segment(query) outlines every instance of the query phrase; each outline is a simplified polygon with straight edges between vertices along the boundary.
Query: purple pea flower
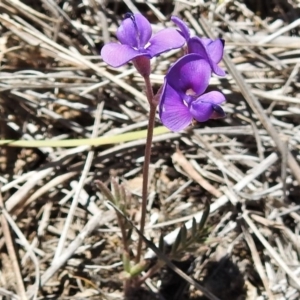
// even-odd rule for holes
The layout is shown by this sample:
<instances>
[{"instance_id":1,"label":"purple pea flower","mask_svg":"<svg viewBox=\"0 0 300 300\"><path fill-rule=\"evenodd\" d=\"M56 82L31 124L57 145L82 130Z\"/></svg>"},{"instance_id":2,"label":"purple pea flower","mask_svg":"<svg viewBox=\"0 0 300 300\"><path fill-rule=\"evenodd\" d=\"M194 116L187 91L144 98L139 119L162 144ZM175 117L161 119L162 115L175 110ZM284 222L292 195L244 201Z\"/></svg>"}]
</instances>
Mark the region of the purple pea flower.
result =
<instances>
[{"instance_id":1,"label":"purple pea flower","mask_svg":"<svg viewBox=\"0 0 300 300\"><path fill-rule=\"evenodd\" d=\"M133 14L129 13L122 22L116 33L118 39L120 43L109 43L104 46L101 51L101 56L106 63L114 67L119 67L131 60L134 60L140 57L150 60L151 58L169 50L179 48L183 46L185 42L184 38L181 35L176 29L164 29L158 32L152 38L152 29L148 20L142 14Z\"/></svg>"},{"instance_id":2,"label":"purple pea flower","mask_svg":"<svg viewBox=\"0 0 300 300\"><path fill-rule=\"evenodd\" d=\"M189 126L194 119L199 122L204 122L210 119L223 118L225 115L223 109L218 105L225 101L224 95L220 92L214 91L203 94L208 86L211 75L211 67L205 58L199 58L199 55L195 54L188 54L177 61L169 70L165 78L159 105L159 113L161 121L166 127L173 131L179 131Z\"/></svg>"},{"instance_id":3,"label":"purple pea flower","mask_svg":"<svg viewBox=\"0 0 300 300\"><path fill-rule=\"evenodd\" d=\"M221 76L225 76L226 73L217 65L221 60L223 56L224 46L224 40L220 39L212 40L208 38L190 37L190 32L188 27L184 21L175 16L171 16L171 20L179 27L181 35L183 36L186 41L188 49L188 53L195 53L199 55L199 56L207 61L211 67L212 71L217 75Z\"/></svg>"}]
</instances>

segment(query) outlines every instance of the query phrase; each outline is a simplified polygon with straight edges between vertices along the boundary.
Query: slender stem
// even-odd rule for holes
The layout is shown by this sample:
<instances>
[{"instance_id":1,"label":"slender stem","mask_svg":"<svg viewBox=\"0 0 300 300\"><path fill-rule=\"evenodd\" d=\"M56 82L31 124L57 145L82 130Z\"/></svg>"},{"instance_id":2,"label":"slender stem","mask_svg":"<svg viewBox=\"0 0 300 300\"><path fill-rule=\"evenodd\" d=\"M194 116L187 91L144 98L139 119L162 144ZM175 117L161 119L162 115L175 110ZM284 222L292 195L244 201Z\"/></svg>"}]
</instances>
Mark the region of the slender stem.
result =
<instances>
[{"instance_id":1,"label":"slender stem","mask_svg":"<svg viewBox=\"0 0 300 300\"><path fill-rule=\"evenodd\" d=\"M126 234L125 223L123 220L121 215L117 212L116 212L119 228L121 229L121 233L124 250L126 257L126 259L130 260L130 254L128 244L126 237L127 237ZM124 294L125 296L129 296L131 292L131 278L124 280ZM124 269L125 271L124 260L123 262Z\"/></svg>"},{"instance_id":2,"label":"slender stem","mask_svg":"<svg viewBox=\"0 0 300 300\"><path fill-rule=\"evenodd\" d=\"M20 299L22 300L26 300L27 299L26 292L21 272L20 267L18 263L18 258L15 250L13 241L10 230L9 225L7 220L3 214L1 214L0 218L1 222L3 235L5 239L7 251L9 255L10 261L11 262L5 262L9 265L11 263L12 268L14 273L13 274L17 284L16 285L16 290ZM4 206L2 196L0 192L0 209L3 210Z\"/></svg>"},{"instance_id":3,"label":"slender stem","mask_svg":"<svg viewBox=\"0 0 300 300\"><path fill-rule=\"evenodd\" d=\"M154 105L156 110L157 104L154 103L154 95L151 82L150 79L149 75L148 77L144 77L144 80L146 89L146 93L147 99L150 105L150 109L151 109L151 105ZM150 122L150 117L149 120Z\"/></svg>"},{"instance_id":4,"label":"slender stem","mask_svg":"<svg viewBox=\"0 0 300 300\"><path fill-rule=\"evenodd\" d=\"M141 215L140 226L140 230L143 235L144 233L145 222L146 216L147 202L148 192L149 170L150 161L151 157L151 149L153 136L153 132L155 120L157 104L154 100L154 96L152 87L151 82L149 76L148 77L144 77L146 89L146 93L148 101L150 106L150 110L148 123L147 136L146 140L144 160L143 169L143 175L142 196ZM142 247L143 240L140 235L137 250L136 263L140 262Z\"/></svg>"},{"instance_id":5,"label":"slender stem","mask_svg":"<svg viewBox=\"0 0 300 300\"><path fill-rule=\"evenodd\" d=\"M122 240L125 253L128 255L129 258L130 252L128 246L127 236L125 226L125 222L123 220L121 215L117 212L116 211L117 217L118 225L121 231Z\"/></svg>"}]
</instances>

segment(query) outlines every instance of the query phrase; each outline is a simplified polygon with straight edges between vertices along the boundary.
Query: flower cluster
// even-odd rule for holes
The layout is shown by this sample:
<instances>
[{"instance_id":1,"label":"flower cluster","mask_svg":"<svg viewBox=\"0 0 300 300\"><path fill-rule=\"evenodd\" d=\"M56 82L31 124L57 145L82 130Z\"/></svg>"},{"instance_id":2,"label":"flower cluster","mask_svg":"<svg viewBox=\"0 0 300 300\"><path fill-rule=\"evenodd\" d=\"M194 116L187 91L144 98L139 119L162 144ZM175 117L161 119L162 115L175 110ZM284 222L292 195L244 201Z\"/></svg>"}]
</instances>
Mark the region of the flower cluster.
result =
<instances>
[{"instance_id":1,"label":"flower cluster","mask_svg":"<svg viewBox=\"0 0 300 300\"><path fill-rule=\"evenodd\" d=\"M151 58L169 50L179 48L186 44L187 53L174 64L170 68L166 74L163 87L160 91L159 110L159 115L162 123L172 131L179 131L190 125L193 120L200 122L204 122L210 119L220 118L226 116L220 104L225 101L224 95L219 92L215 91L204 93L208 86L212 73L223 77L225 73L218 65L223 56L224 45L224 41L221 39L212 40L207 38L191 37L189 29L185 23L177 17L173 16L171 19L177 25L179 29L165 29L152 36L151 26L147 19L140 14L127 14L121 25L117 31L117 37L121 44L111 43L107 44L102 48L101 55L105 62L114 67L118 67L132 60L134 65L141 75L145 77L150 76L150 60Z\"/></svg>"}]
</instances>

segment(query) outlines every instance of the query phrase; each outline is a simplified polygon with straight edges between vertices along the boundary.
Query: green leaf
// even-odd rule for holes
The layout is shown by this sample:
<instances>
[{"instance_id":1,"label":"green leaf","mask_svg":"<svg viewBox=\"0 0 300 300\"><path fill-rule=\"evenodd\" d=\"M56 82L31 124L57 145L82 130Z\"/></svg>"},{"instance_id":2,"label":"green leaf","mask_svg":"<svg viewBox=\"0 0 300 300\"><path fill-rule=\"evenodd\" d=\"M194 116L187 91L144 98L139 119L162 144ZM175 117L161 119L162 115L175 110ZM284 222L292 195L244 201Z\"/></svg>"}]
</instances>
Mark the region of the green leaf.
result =
<instances>
[{"instance_id":1,"label":"green leaf","mask_svg":"<svg viewBox=\"0 0 300 300\"><path fill-rule=\"evenodd\" d=\"M210 205L208 200L206 200L204 205L205 205L201 220L200 219L199 226L200 227L198 227L200 231L202 231L208 218L210 211Z\"/></svg>"},{"instance_id":2,"label":"green leaf","mask_svg":"<svg viewBox=\"0 0 300 300\"><path fill-rule=\"evenodd\" d=\"M193 240L196 236L197 232L197 223L195 218L193 218L192 221L191 236L191 237Z\"/></svg>"},{"instance_id":3,"label":"green leaf","mask_svg":"<svg viewBox=\"0 0 300 300\"><path fill-rule=\"evenodd\" d=\"M165 245L164 236L162 235L160 235L158 246L159 250L163 253L165 253Z\"/></svg>"},{"instance_id":4,"label":"green leaf","mask_svg":"<svg viewBox=\"0 0 300 300\"><path fill-rule=\"evenodd\" d=\"M139 131L129 132L118 135L112 136L104 136L96 138L84 139L55 140L0 140L0 146L15 147L31 148L48 147L60 147L65 148L69 147L86 146L96 146L112 144L117 144L119 143L133 141L141 139L146 138L147 134L147 130L141 130ZM161 126L154 129L153 135L155 136L170 132L165 126Z\"/></svg>"},{"instance_id":5,"label":"green leaf","mask_svg":"<svg viewBox=\"0 0 300 300\"><path fill-rule=\"evenodd\" d=\"M95 180L95 183L104 196L113 203L115 203L115 199L113 195L106 185L101 181L99 180Z\"/></svg>"},{"instance_id":6,"label":"green leaf","mask_svg":"<svg viewBox=\"0 0 300 300\"><path fill-rule=\"evenodd\" d=\"M180 240L182 247L185 247L187 240L187 230L185 225L184 224L181 228L180 232L180 236L181 240Z\"/></svg>"},{"instance_id":7,"label":"green leaf","mask_svg":"<svg viewBox=\"0 0 300 300\"><path fill-rule=\"evenodd\" d=\"M171 253L174 254L175 254L179 247L181 242L181 228L180 231L179 231L175 241L172 246L172 248Z\"/></svg>"},{"instance_id":8,"label":"green leaf","mask_svg":"<svg viewBox=\"0 0 300 300\"><path fill-rule=\"evenodd\" d=\"M120 197L121 201L125 204L126 207L128 200L127 198L128 194L126 192L125 188L123 184L120 184L119 187Z\"/></svg>"},{"instance_id":9,"label":"green leaf","mask_svg":"<svg viewBox=\"0 0 300 300\"><path fill-rule=\"evenodd\" d=\"M123 200L121 199L120 198L120 189L119 184L117 180L118 179L112 178L111 179L111 184L112 194L113 194L115 199L115 203L120 207L120 200Z\"/></svg>"}]
</instances>

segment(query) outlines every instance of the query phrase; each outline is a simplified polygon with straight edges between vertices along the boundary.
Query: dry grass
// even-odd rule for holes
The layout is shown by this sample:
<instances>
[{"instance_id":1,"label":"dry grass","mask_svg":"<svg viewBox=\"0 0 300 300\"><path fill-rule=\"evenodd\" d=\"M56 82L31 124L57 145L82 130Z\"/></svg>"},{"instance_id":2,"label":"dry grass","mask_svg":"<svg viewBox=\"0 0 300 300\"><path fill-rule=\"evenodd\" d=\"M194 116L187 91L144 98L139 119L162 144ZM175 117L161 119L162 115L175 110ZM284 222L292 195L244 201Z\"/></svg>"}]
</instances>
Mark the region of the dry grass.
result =
<instances>
[{"instance_id":1,"label":"dry grass","mask_svg":"<svg viewBox=\"0 0 300 300\"><path fill-rule=\"evenodd\" d=\"M79 139L114 135L146 128L148 111L141 78L130 64L116 70L107 66L101 59L99 52L104 43L114 39L115 31L123 14L129 10L142 12L149 18L155 30L172 25L169 18L172 13L183 17L190 25L194 33L211 37L222 36L226 41L226 54L222 64L229 73L225 79L213 78L210 85L226 94L227 101L224 105L227 118L197 125L180 134L167 133L154 137L151 178L146 236L156 241L162 232L171 244L180 225L186 222L189 228L193 216L200 219L204 201L211 201L208 243L185 255L176 265L220 299L300 299L300 213L299 123L300 109L299 77L300 55L300 4L299 0L247 1L166 1L160 0L138 1L2 0L0 4L0 56L1 62L0 85L0 139L47 140ZM122 299L121 242L114 211L106 203L93 182L98 179L108 183L111 176L117 176L134 196L129 213L138 225L144 139L98 147L82 146L72 148L48 147L21 148L6 146L0 147L1 218L0 299ZM193 285L188 290L185 281L166 269L148 281L146 289L151 290L150 299L205 299ZM152 78L155 90L161 86L166 70L180 53L174 51L154 60ZM146 299L145 295L139 294L136 299Z\"/></svg>"}]
</instances>

